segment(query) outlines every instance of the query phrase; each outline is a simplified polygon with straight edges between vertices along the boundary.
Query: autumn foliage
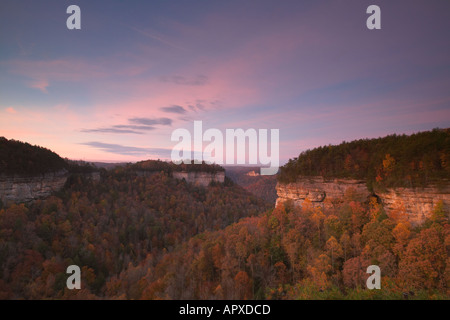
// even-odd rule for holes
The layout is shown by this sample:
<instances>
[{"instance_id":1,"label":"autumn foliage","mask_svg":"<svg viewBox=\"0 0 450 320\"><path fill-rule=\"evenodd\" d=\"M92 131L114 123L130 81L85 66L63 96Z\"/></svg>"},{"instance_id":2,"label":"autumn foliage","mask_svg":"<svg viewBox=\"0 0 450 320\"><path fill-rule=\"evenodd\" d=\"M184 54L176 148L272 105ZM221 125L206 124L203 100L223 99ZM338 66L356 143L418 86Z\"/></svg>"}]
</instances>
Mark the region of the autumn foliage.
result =
<instances>
[{"instance_id":1,"label":"autumn foliage","mask_svg":"<svg viewBox=\"0 0 450 320\"><path fill-rule=\"evenodd\" d=\"M350 178L364 180L370 190L382 189L393 187L422 187L431 184L438 184L450 178L450 129L433 129L435 130L408 135L390 135L385 137L373 139L362 139L335 145L324 146L302 152L299 156L291 160L281 168L278 180L283 183L295 182L299 176L322 176L326 178Z\"/></svg>"},{"instance_id":2,"label":"autumn foliage","mask_svg":"<svg viewBox=\"0 0 450 320\"><path fill-rule=\"evenodd\" d=\"M101 172L100 181L94 181L86 175L74 173L61 193L29 205L15 204L0 209L0 299L403 299L406 295L411 299L450 299L450 234L449 213L442 203L437 204L433 213L423 225L412 227L401 205L387 215L375 197L361 203L349 192L331 209L324 209L308 201L300 208L288 202L275 208L227 179L224 184L212 183L207 187L200 187L172 178L171 167L160 161L149 161ZM82 274L82 290L66 289L66 267L73 264L80 266ZM368 265L379 265L382 273L382 290L368 290L365 285ZM383 174L393 174L397 163L389 155L380 162ZM216 172L223 169L213 166L206 170Z\"/></svg>"},{"instance_id":3,"label":"autumn foliage","mask_svg":"<svg viewBox=\"0 0 450 320\"><path fill-rule=\"evenodd\" d=\"M158 275L162 284L170 274L155 274L153 264L165 261L165 257L192 237L207 231L219 230L248 216L256 216L271 206L229 181L224 184L211 184L208 188L198 187L170 177L169 172L161 171L148 176L139 176L133 168L120 167L110 172L103 172L101 180L96 182L81 174L72 176L66 188L58 194L30 205L13 205L0 209L0 297L29 299L82 297L142 297L144 293L151 299L151 288L158 288L158 282L145 280ZM73 263L82 267L83 288L79 293L66 289L66 267ZM191 267L180 261L177 266ZM197 267L200 273L204 268L201 264ZM243 284L242 277L238 277L238 283ZM149 265L145 270L140 268ZM247 296L247 291L242 291Z\"/></svg>"}]
</instances>

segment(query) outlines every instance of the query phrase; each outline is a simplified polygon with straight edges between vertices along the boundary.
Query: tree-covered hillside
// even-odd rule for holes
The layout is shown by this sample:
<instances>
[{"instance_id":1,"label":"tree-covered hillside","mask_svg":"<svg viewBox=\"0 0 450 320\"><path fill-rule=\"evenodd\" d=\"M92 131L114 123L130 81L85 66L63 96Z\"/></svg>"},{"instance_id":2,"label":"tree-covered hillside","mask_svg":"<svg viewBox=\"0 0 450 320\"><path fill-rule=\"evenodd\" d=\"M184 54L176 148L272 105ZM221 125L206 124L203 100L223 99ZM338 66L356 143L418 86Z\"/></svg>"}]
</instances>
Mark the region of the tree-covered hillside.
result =
<instances>
[{"instance_id":1,"label":"tree-covered hillside","mask_svg":"<svg viewBox=\"0 0 450 320\"><path fill-rule=\"evenodd\" d=\"M207 188L200 187L172 178L168 172L160 171L148 176L141 176L131 167L119 167L114 170L102 171L100 181L94 181L83 175L72 175L64 189L56 195L29 205L12 205L0 210L0 299L29 299L62 298L78 293L80 298L99 297L108 297L109 286L108 282L150 257L156 262L193 236L206 231L219 230L246 217L259 215L269 209L269 205L228 180L223 184L213 183ZM66 288L66 267L72 264L79 265L82 270L84 291L72 292Z\"/></svg>"},{"instance_id":2,"label":"tree-covered hillside","mask_svg":"<svg viewBox=\"0 0 450 320\"><path fill-rule=\"evenodd\" d=\"M0 137L0 174L5 174L34 175L63 170L68 168L68 163L57 154L48 149L39 146L35 146L22 142L14 140L9 140L3 137Z\"/></svg>"},{"instance_id":3,"label":"tree-covered hillside","mask_svg":"<svg viewBox=\"0 0 450 320\"><path fill-rule=\"evenodd\" d=\"M303 152L296 158L290 160L286 165L281 168L278 180L283 183L294 182L300 176L315 176L320 175L326 178L352 178L366 180L369 188L408 187L424 186L441 182L450 179L450 129L436 129L409 135L390 135L382 138L372 139L362 139L333 146L324 146Z\"/></svg>"},{"instance_id":4,"label":"tree-covered hillside","mask_svg":"<svg viewBox=\"0 0 450 320\"><path fill-rule=\"evenodd\" d=\"M302 299L405 299L450 299L450 234L449 213L440 201L422 226L413 227L409 222L403 205L387 215L376 199L359 201L352 192L347 192L340 203L328 209L314 206L306 200L301 209L288 202L275 208L227 179L222 183L211 183L206 189L172 178L172 170L191 170L161 161L146 161L99 172L100 180L91 179L85 174L72 174L63 190L51 197L29 204L11 205L0 209L0 299ZM372 167L376 172L372 182L380 186L403 183L429 183L448 176L448 130L436 130L411 136L391 136L384 138L358 141L307 151L282 169L281 179L289 181L304 173L368 179ZM382 271L382 290L368 290L366 286L368 265L378 265ZM74 264L81 268L82 290L68 290L66 267ZM211 172L222 171L220 167L203 164L198 167ZM152 174L139 174L149 170ZM323 165L317 167L313 160Z\"/></svg>"},{"instance_id":5,"label":"tree-covered hillside","mask_svg":"<svg viewBox=\"0 0 450 320\"><path fill-rule=\"evenodd\" d=\"M97 297L132 299L406 299L450 299L450 229L448 212L444 211L441 203L436 206L432 215L422 226L414 228L408 223L405 213L400 210L394 215L387 216L374 197L370 203L356 201L350 192L338 207L328 210L306 204L301 209L290 206L280 206L261 215L245 218L223 229L199 234L182 243L172 251L164 252L161 256L150 254L138 264L131 264L119 274L110 274ZM372 264L381 268L381 290L370 290L366 288L367 268ZM96 283L92 279L89 285L88 291Z\"/></svg>"},{"instance_id":6,"label":"tree-covered hillside","mask_svg":"<svg viewBox=\"0 0 450 320\"><path fill-rule=\"evenodd\" d=\"M175 164L172 162L157 160L147 160L145 161L141 161L134 164L129 165L126 167L133 170L142 171L146 171L155 172L159 171L172 172L176 171L195 172L204 172L213 173L222 172L226 170L224 168L216 164L208 164L202 160L202 163L196 164L192 159L191 164L180 163L182 164Z\"/></svg>"}]
</instances>

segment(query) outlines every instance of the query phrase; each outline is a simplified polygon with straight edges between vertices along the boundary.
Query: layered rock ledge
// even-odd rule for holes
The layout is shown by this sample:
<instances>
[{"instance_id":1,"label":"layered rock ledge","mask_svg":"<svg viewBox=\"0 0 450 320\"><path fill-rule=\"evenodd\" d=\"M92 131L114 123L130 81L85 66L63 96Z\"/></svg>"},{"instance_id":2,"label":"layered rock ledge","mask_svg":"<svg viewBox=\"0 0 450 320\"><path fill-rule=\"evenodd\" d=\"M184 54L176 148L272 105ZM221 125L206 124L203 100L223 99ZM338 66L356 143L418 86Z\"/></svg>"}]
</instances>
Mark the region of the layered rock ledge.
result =
<instances>
[{"instance_id":1,"label":"layered rock ledge","mask_svg":"<svg viewBox=\"0 0 450 320\"><path fill-rule=\"evenodd\" d=\"M287 201L291 201L296 206L300 207L307 198L313 206L320 206L326 209L332 208L343 201L346 195L351 195L353 199L363 201L371 196L375 196L379 198L388 215L394 210L401 210L407 214L411 223L414 225L422 224L432 213L434 208L439 201L443 201L444 209L448 211L450 207L450 187L448 184L443 187L411 188L401 188L389 189L385 192L376 194L371 193L367 187L365 181L354 180L350 179L340 179L326 180L322 177L301 177L295 183L283 184L277 183L276 189L278 197L276 203L278 205Z\"/></svg>"},{"instance_id":2,"label":"layered rock ledge","mask_svg":"<svg viewBox=\"0 0 450 320\"><path fill-rule=\"evenodd\" d=\"M173 177L180 180L184 179L186 182L191 183L195 185L206 187L212 182L224 183L225 177L225 172L222 171L214 173L204 172L197 172L193 171L191 172L173 172Z\"/></svg>"},{"instance_id":3,"label":"layered rock ledge","mask_svg":"<svg viewBox=\"0 0 450 320\"><path fill-rule=\"evenodd\" d=\"M4 175L0 175L0 199L4 204L30 202L37 199L46 197L57 191L61 190L65 184L69 176L67 171L59 171L61 172L56 172L33 176L22 176L16 175L12 176Z\"/></svg>"}]
</instances>

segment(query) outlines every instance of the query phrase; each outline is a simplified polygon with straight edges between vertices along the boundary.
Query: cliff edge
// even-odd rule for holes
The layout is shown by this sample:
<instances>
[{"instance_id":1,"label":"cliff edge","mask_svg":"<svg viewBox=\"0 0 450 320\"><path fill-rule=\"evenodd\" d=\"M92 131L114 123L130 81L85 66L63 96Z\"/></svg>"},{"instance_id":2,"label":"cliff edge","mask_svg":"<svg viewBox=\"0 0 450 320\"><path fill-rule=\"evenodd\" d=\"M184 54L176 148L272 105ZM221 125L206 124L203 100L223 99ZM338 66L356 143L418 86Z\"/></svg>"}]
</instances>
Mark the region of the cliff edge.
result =
<instances>
[{"instance_id":1,"label":"cliff edge","mask_svg":"<svg viewBox=\"0 0 450 320\"><path fill-rule=\"evenodd\" d=\"M183 172L173 172L173 177L180 180L184 179L186 182L191 183L195 185L206 187L212 182L224 183L225 179L225 172L221 171L213 173L207 172L200 172L196 171L188 172L181 171Z\"/></svg>"},{"instance_id":2,"label":"cliff edge","mask_svg":"<svg viewBox=\"0 0 450 320\"><path fill-rule=\"evenodd\" d=\"M63 171L30 176L10 175L0 175L0 199L3 204L30 202L37 199L46 197L57 191L61 190L67 181L69 175L67 171L63 170Z\"/></svg>"},{"instance_id":3,"label":"cliff edge","mask_svg":"<svg viewBox=\"0 0 450 320\"><path fill-rule=\"evenodd\" d=\"M320 206L326 209L331 209L342 203L346 196L351 195L353 199L363 201L373 196L377 197L381 202L388 216L394 210L400 210L406 213L412 225L418 225L424 222L426 218L431 215L436 204L441 200L444 205L444 209L448 211L450 207L450 185L448 184L442 187L436 187L432 186L421 188L388 188L385 192L381 192L376 194L369 191L366 185L365 181L350 179L340 179L326 180L322 177L317 176L315 177L299 177L296 182L286 184L278 182L276 187L278 197L276 202L276 206L291 200L295 206L300 207L307 198L314 206Z\"/></svg>"}]
</instances>

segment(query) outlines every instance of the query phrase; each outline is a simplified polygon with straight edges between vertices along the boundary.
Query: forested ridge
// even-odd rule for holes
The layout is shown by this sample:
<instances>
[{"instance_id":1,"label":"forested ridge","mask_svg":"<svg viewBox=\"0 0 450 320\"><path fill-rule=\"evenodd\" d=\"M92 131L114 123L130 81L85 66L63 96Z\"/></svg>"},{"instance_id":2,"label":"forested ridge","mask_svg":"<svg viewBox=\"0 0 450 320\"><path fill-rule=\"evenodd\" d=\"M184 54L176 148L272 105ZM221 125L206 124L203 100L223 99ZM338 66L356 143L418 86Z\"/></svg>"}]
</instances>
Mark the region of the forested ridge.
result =
<instances>
[{"instance_id":1,"label":"forested ridge","mask_svg":"<svg viewBox=\"0 0 450 320\"><path fill-rule=\"evenodd\" d=\"M404 206L400 205L387 216L375 198L362 202L349 190L340 203L329 209L313 206L307 199L300 209L287 202L275 208L226 178L224 184L212 182L208 187L200 187L172 178L172 171L182 170L220 172L222 168L205 164L178 167L163 161L145 161L135 164L124 165L108 171L100 170L100 180L93 179L82 173L91 170L89 164L71 163L79 168L72 173L64 189L50 197L28 205L14 204L0 209L0 299L309 299L432 299L450 299L450 234L449 213L440 202L423 225L414 227L409 223ZM428 171L427 180L437 179L448 168L445 164L447 145L442 149L442 141L447 141L448 131L435 130L427 134L418 134L429 144L433 160L439 154L439 171ZM66 289L66 267L74 264L81 267L82 290ZM381 268L382 290L368 290L365 285L367 267L374 264ZM385 184L396 170L386 152L391 150L387 147L380 152L382 169L381 177ZM400 153L387 153L395 159L394 164L403 163ZM424 155L415 155L410 161L425 161ZM295 162L285 168L296 169ZM365 140L354 145L373 143ZM350 148L351 152L364 149ZM143 170L152 174L140 174Z\"/></svg>"},{"instance_id":2,"label":"forested ridge","mask_svg":"<svg viewBox=\"0 0 450 320\"><path fill-rule=\"evenodd\" d=\"M196 163L191 159L191 163L187 163L176 164L172 162L157 160L145 160L147 161L142 161L132 164L128 164L127 168L132 170L153 172L158 171L164 171L169 173L182 171L185 172L201 172L214 173L223 172L226 170L219 165L215 164L209 164L204 161L200 163Z\"/></svg>"},{"instance_id":3,"label":"forested ridge","mask_svg":"<svg viewBox=\"0 0 450 320\"><path fill-rule=\"evenodd\" d=\"M100 170L92 164L82 161L76 161L62 158L56 153L46 148L13 139L9 140L0 136L0 175L9 175L32 176L63 171L74 173L88 173Z\"/></svg>"},{"instance_id":4,"label":"forested ridge","mask_svg":"<svg viewBox=\"0 0 450 320\"><path fill-rule=\"evenodd\" d=\"M9 140L3 137L0 137L0 174L34 175L63 170L68 168L68 163L57 154L48 149L38 146L34 146L30 144L14 140Z\"/></svg>"},{"instance_id":5,"label":"forested ridge","mask_svg":"<svg viewBox=\"0 0 450 320\"><path fill-rule=\"evenodd\" d=\"M65 286L66 275L65 270L68 265L75 264L81 266L86 290L77 293L82 297L109 297L108 286L112 278L140 263L149 257L157 261L193 236L206 231L219 230L245 217L258 215L271 207L228 180L223 184L212 183L208 188L198 187L170 177L169 172L161 171L146 177L138 176L132 167L119 167L111 171L103 171L101 180L97 182L81 174L72 175L65 189L53 196L30 205L12 205L0 211L0 298L19 298L34 299L67 297L75 292L68 292Z\"/></svg>"},{"instance_id":6,"label":"forested ridge","mask_svg":"<svg viewBox=\"0 0 450 320\"><path fill-rule=\"evenodd\" d=\"M335 145L324 146L302 152L297 158L292 159L280 169L278 180L283 183L295 182L299 176L322 176L326 178L349 178L365 180L370 189L384 189L388 187L419 187L446 182L450 179L450 129L433 129L435 130L408 135L390 135L382 138L372 139L362 139Z\"/></svg>"}]
</instances>

